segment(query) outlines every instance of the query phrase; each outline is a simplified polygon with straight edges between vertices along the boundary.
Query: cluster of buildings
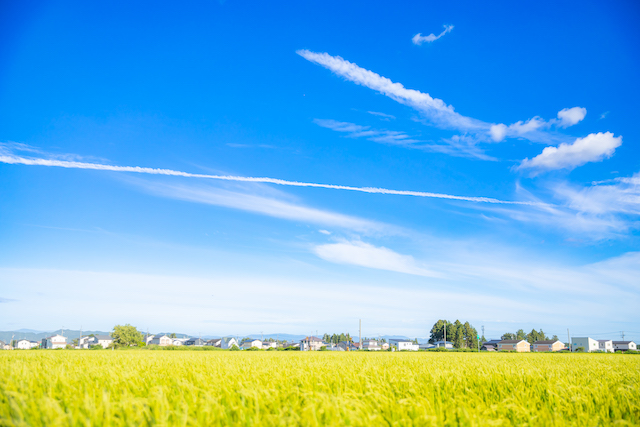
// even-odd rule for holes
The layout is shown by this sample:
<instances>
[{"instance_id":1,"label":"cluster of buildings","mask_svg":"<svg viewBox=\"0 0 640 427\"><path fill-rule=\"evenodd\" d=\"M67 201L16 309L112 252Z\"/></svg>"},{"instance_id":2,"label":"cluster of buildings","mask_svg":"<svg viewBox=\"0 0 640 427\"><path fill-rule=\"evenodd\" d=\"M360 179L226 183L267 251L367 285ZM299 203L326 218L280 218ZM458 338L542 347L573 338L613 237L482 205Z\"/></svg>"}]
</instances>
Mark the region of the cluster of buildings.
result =
<instances>
[{"instance_id":1,"label":"cluster of buildings","mask_svg":"<svg viewBox=\"0 0 640 427\"><path fill-rule=\"evenodd\" d=\"M411 351L426 350L438 348L453 349L453 343L447 341L419 344L406 339L391 339L387 342L380 340L364 339L362 343L345 341L337 343L328 343L315 336L309 336L299 341L285 342L247 338L242 340L232 337L226 337L206 340L199 338L180 338L172 337L166 334L148 335L144 337L145 345L170 346L191 346L200 347L209 346L225 349L236 347L241 350L256 349L265 350L283 348L295 349L303 351L317 351L321 350L340 351L353 351L357 350L380 351L390 350L401 351ZM637 350L636 342L630 341L596 340L589 337L573 337L571 341L571 348L567 348L564 343L559 340L545 340L537 341L532 344L525 340L491 340L482 344L479 350L488 351L547 352L565 351L602 352L611 352ZM15 347L0 341L0 349L31 349L35 348L52 349L65 348L88 349L96 346L100 346L105 349L110 347L114 340L110 335L96 335L82 336L75 342L69 342L67 337L57 334L43 339L39 342L22 339L17 341Z\"/></svg>"},{"instance_id":2,"label":"cluster of buildings","mask_svg":"<svg viewBox=\"0 0 640 427\"><path fill-rule=\"evenodd\" d=\"M571 348L567 348L565 344L559 340L545 340L537 341L532 344L525 340L491 340L482 344L481 350L490 351L540 352L545 352L568 351L576 352L580 351L585 352L613 352L620 351L637 350L636 342L630 341L596 340L589 337L573 337L571 340Z\"/></svg>"}]
</instances>

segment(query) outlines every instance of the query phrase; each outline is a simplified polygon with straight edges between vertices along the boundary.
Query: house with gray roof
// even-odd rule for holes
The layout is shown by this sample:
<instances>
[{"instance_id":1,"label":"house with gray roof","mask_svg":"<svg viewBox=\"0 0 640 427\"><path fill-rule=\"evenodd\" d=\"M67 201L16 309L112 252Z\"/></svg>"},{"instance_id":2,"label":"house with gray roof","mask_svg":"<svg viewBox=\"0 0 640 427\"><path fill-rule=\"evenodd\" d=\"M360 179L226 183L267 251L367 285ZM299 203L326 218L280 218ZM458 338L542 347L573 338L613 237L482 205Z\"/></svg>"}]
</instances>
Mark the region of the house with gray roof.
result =
<instances>
[{"instance_id":1,"label":"house with gray roof","mask_svg":"<svg viewBox=\"0 0 640 427\"><path fill-rule=\"evenodd\" d=\"M206 343L205 341L200 338L191 338L185 341L184 340L184 345L189 346L196 346L200 347L205 345Z\"/></svg>"},{"instance_id":2,"label":"house with gray roof","mask_svg":"<svg viewBox=\"0 0 640 427\"><path fill-rule=\"evenodd\" d=\"M622 352L630 350L634 350L635 351L637 350L637 346L635 342L631 341L612 341L613 347L615 352Z\"/></svg>"}]
</instances>

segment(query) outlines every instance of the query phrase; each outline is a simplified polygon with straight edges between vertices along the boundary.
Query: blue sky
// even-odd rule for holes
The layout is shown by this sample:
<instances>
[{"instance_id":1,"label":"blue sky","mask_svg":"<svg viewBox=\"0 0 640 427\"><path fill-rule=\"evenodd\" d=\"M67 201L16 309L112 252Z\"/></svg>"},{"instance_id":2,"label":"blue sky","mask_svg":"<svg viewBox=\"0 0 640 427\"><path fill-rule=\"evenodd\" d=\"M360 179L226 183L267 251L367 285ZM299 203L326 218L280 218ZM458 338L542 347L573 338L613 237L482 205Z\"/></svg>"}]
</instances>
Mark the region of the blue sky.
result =
<instances>
[{"instance_id":1,"label":"blue sky","mask_svg":"<svg viewBox=\"0 0 640 427\"><path fill-rule=\"evenodd\" d=\"M355 332L362 317L364 335L399 334L424 337L438 318L467 320L491 337L519 329L542 328L549 334L618 338L620 330L640 341L640 262L640 134L637 128L640 64L640 9L635 3L547 2L514 5L510 2L439 4L427 1L395 5L380 2L303 4L273 4L231 1L177 5L168 2L91 4L54 2L2 3L0 26L0 329L109 328L124 321L145 329L211 334Z\"/></svg>"}]
</instances>

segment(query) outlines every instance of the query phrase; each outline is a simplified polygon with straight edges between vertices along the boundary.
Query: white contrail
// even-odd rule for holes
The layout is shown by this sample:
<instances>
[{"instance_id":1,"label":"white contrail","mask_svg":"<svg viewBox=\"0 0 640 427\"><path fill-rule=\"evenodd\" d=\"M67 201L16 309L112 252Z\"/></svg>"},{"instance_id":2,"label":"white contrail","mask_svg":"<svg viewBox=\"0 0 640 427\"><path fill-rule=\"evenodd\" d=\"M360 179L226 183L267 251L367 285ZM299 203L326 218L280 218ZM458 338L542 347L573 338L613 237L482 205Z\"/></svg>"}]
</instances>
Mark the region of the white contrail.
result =
<instances>
[{"instance_id":1,"label":"white contrail","mask_svg":"<svg viewBox=\"0 0 640 427\"><path fill-rule=\"evenodd\" d=\"M395 190L382 188L360 187L291 181L265 177L249 177L220 175L198 174L172 170L132 166L119 166L71 161L20 157L8 155L0 155L0 163L46 166L121 172L188 177L229 181L267 183L287 186L310 187L355 191L367 193L413 196L487 203L538 206L546 205L538 202L516 201L507 201L485 197L476 197L460 196L437 193L415 191Z\"/></svg>"}]
</instances>

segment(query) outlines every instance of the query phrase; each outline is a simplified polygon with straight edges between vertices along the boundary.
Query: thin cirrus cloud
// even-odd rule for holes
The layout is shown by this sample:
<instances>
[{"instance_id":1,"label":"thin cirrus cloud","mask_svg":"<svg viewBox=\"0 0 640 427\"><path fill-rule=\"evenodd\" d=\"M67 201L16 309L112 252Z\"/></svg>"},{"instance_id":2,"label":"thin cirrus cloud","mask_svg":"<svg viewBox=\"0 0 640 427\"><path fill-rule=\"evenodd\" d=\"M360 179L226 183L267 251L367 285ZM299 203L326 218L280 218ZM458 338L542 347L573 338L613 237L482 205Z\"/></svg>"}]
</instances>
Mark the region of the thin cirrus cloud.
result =
<instances>
[{"instance_id":1,"label":"thin cirrus cloud","mask_svg":"<svg viewBox=\"0 0 640 427\"><path fill-rule=\"evenodd\" d=\"M403 255L385 247L377 247L373 245L359 241L345 241L343 242L326 244L315 246L312 251L319 257L327 261L340 264L354 265L369 268L383 270L428 277L438 277L438 274L425 268L415 261L413 257L409 255Z\"/></svg>"},{"instance_id":2,"label":"thin cirrus cloud","mask_svg":"<svg viewBox=\"0 0 640 427\"><path fill-rule=\"evenodd\" d=\"M338 75L348 80L376 91L400 103L411 107L423 113L438 126L449 129L480 132L488 132L491 125L479 120L464 116L456 112L452 106L446 104L443 100L432 97L427 93L405 88L401 83L397 83L372 71L365 69L338 56L332 56L327 53L318 53L303 49L296 52L300 56L313 63L323 66Z\"/></svg>"},{"instance_id":3,"label":"thin cirrus cloud","mask_svg":"<svg viewBox=\"0 0 640 427\"><path fill-rule=\"evenodd\" d=\"M416 34L412 39L413 44L417 45L421 45L426 42L426 43L430 43L442 37L449 32L453 30L454 26L452 25L444 25L444 30L437 36L433 33L423 37L421 33Z\"/></svg>"},{"instance_id":4,"label":"thin cirrus cloud","mask_svg":"<svg viewBox=\"0 0 640 427\"><path fill-rule=\"evenodd\" d=\"M380 112L372 111L367 111L367 113L381 118L381 120L386 120L387 122L390 118L391 119L395 120L396 118L395 116L388 114Z\"/></svg>"},{"instance_id":5,"label":"thin cirrus cloud","mask_svg":"<svg viewBox=\"0 0 640 427\"><path fill-rule=\"evenodd\" d=\"M314 119L313 122L319 126L339 132L345 133L347 137L356 138L363 137L374 142L404 145L419 142L419 140L414 139L405 133L397 131L381 130L373 129L369 126L363 126L347 122L341 122L329 119Z\"/></svg>"},{"instance_id":6,"label":"thin cirrus cloud","mask_svg":"<svg viewBox=\"0 0 640 427\"><path fill-rule=\"evenodd\" d=\"M564 199L566 205L572 209L584 214L597 215L604 215L619 214L635 216L640 215L640 172L639 172L630 177L621 177L610 181L594 183L590 186L580 188L576 188L565 184L556 186L554 189L557 198Z\"/></svg>"},{"instance_id":7,"label":"thin cirrus cloud","mask_svg":"<svg viewBox=\"0 0 640 427\"><path fill-rule=\"evenodd\" d=\"M199 174L173 170L134 166L118 166L105 164L58 160L14 155L12 151L0 143L0 163L80 169L158 175L217 180L230 182L263 183L287 186L321 188L352 191L375 194L398 195L486 203L534 206L541 206L545 203L522 201L509 201L486 197L470 196L462 196L438 193L369 187L358 187L339 185L293 181L264 177L250 177L221 175Z\"/></svg>"},{"instance_id":8,"label":"thin cirrus cloud","mask_svg":"<svg viewBox=\"0 0 640 427\"><path fill-rule=\"evenodd\" d=\"M257 194L252 194L248 191L234 191L206 186L175 185L160 183L145 182L136 183L147 191L153 194L169 198L230 208L287 220L334 227L362 232L374 232L391 231L394 227L374 221L301 205L288 200L282 200Z\"/></svg>"},{"instance_id":9,"label":"thin cirrus cloud","mask_svg":"<svg viewBox=\"0 0 640 427\"><path fill-rule=\"evenodd\" d=\"M614 134L610 132L604 133L593 133L583 138L578 138L571 144L562 143L557 147L547 147L537 156L531 159L525 158L517 169L531 169L536 173L550 170L565 169L571 170L589 162L596 162L611 157L614 153L616 148L622 144L622 136L614 137Z\"/></svg>"},{"instance_id":10,"label":"thin cirrus cloud","mask_svg":"<svg viewBox=\"0 0 640 427\"><path fill-rule=\"evenodd\" d=\"M537 210L513 209L503 207L484 205L470 205L469 207L486 213L491 212L494 216L484 219L505 218L523 223L542 225L548 229L555 229L566 236L569 242L589 242L625 237L631 229L640 229L640 171L630 177L623 177L583 186L573 185L566 182L550 182L546 184L549 192L558 203L546 205ZM530 200L537 200L532 194L518 185L518 193Z\"/></svg>"},{"instance_id":11,"label":"thin cirrus cloud","mask_svg":"<svg viewBox=\"0 0 640 427\"><path fill-rule=\"evenodd\" d=\"M523 138L533 142L548 143L568 143L572 138L555 132L549 132L550 127L563 128L576 124L586 116L586 109L582 107L565 108L558 113L557 119L545 120L537 116L525 121L519 121L510 125L489 123L470 117L462 115L442 100L416 90L406 88L400 83L395 82L372 71L363 68L338 56L301 49L295 52L308 61L326 68L349 81L376 91L399 103L409 106L422 114L430 124L443 129L458 131L464 133L450 138L444 138L441 144L435 144L432 149L454 155L460 155L493 161L477 144L487 142L500 142L507 138Z\"/></svg>"}]
</instances>

